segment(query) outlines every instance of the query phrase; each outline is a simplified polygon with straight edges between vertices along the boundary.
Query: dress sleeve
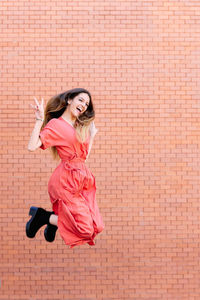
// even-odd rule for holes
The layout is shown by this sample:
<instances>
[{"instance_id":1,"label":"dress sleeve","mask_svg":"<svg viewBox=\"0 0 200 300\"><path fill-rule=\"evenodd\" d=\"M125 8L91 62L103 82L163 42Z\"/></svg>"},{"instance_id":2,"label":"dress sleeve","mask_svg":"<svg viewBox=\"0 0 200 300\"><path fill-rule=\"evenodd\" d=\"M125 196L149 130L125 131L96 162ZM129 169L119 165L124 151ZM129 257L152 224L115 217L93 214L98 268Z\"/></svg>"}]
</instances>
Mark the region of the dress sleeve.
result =
<instances>
[{"instance_id":1,"label":"dress sleeve","mask_svg":"<svg viewBox=\"0 0 200 300\"><path fill-rule=\"evenodd\" d=\"M57 123L57 119L51 119L41 131L40 134L40 138L42 143L43 144L39 147L44 150L49 147L56 146L58 146L59 145L61 141L61 137L59 131L59 129L56 123Z\"/></svg>"}]
</instances>

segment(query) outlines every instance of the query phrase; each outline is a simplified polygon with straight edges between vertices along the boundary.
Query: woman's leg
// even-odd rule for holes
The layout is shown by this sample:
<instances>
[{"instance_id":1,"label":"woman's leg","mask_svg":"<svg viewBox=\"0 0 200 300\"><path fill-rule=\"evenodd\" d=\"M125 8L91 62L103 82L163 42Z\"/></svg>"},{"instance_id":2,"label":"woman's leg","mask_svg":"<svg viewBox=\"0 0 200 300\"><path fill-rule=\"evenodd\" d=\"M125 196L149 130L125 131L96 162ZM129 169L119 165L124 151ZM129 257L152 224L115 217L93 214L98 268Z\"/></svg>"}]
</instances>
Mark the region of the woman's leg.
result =
<instances>
[{"instance_id":1,"label":"woman's leg","mask_svg":"<svg viewBox=\"0 0 200 300\"><path fill-rule=\"evenodd\" d=\"M53 242L55 238L56 232L58 228L57 225L58 216L53 213L53 215L52 213L49 219L49 223L45 229L44 232L44 236L46 240L46 241L51 242Z\"/></svg>"},{"instance_id":2,"label":"woman's leg","mask_svg":"<svg viewBox=\"0 0 200 300\"><path fill-rule=\"evenodd\" d=\"M58 216L54 214L51 214L50 218L49 219L49 223L55 226L57 226Z\"/></svg>"}]
</instances>

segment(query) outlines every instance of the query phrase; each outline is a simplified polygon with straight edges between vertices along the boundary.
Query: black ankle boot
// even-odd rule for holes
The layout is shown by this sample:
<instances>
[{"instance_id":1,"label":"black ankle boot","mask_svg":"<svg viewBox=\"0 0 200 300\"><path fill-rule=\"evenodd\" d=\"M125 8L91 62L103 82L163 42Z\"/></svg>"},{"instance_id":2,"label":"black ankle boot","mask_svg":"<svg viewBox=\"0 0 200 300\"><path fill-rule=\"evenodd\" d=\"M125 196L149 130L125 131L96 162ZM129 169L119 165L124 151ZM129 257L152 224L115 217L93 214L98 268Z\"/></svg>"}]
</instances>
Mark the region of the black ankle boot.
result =
<instances>
[{"instance_id":1,"label":"black ankle boot","mask_svg":"<svg viewBox=\"0 0 200 300\"><path fill-rule=\"evenodd\" d=\"M56 232L58 228L57 226L50 224L48 224L45 229L44 232L44 236L46 240L46 241L51 242L53 242L55 238Z\"/></svg>"},{"instance_id":2,"label":"black ankle boot","mask_svg":"<svg viewBox=\"0 0 200 300\"><path fill-rule=\"evenodd\" d=\"M48 224L49 224L49 219L52 212L49 212L41 208L35 207L33 205L30 209L29 214L30 215L32 216L30 220L27 222L26 227L26 233L27 237L32 238L34 238L37 232L43 225Z\"/></svg>"}]
</instances>

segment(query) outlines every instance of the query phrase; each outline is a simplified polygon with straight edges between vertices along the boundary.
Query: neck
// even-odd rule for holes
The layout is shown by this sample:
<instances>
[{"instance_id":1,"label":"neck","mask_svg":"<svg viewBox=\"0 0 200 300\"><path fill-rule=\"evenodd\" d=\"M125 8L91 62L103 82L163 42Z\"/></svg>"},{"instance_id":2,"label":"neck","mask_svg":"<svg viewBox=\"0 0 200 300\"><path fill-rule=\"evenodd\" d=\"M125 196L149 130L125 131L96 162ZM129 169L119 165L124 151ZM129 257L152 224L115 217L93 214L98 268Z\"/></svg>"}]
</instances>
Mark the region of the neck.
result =
<instances>
[{"instance_id":1,"label":"neck","mask_svg":"<svg viewBox=\"0 0 200 300\"><path fill-rule=\"evenodd\" d=\"M73 126L76 120L76 117L73 116L67 108L62 115L62 118L66 120L68 122Z\"/></svg>"}]
</instances>

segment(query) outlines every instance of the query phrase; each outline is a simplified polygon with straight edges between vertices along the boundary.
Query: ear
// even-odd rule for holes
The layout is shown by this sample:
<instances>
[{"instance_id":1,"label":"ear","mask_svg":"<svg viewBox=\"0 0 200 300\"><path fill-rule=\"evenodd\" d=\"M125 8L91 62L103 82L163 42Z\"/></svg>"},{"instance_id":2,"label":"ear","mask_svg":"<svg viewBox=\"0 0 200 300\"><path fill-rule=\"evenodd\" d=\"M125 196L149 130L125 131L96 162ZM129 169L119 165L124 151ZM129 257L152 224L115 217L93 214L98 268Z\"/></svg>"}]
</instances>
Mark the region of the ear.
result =
<instances>
[{"instance_id":1,"label":"ear","mask_svg":"<svg viewBox=\"0 0 200 300\"><path fill-rule=\"evenodd\" d=\"M70 99L66 102L69 104L73 103L72 102L72 99Z\"/></svg>"}]
</instances>

